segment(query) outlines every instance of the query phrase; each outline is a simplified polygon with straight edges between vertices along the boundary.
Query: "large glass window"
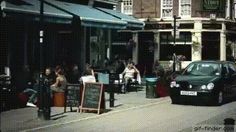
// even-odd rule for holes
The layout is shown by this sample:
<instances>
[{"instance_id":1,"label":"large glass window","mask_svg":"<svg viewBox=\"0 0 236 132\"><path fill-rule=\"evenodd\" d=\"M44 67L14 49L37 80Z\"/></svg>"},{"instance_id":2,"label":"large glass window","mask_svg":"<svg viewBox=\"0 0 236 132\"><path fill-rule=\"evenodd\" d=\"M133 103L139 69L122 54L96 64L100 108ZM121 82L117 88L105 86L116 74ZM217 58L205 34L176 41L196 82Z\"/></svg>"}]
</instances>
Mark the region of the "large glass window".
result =
<instances>
[{"instance_id":1,"label":"large glass window","mask_svg":"<svg viewBox=\"0 0 236 132\"><path fill-rule=\"evenodd\" d=\"M180 0L180 16L183 17L190 17L191 15L191 0Z\"/></svg>"},{"instance_id":2,"label":"large glass window","mask_svg":"<svg viewBox=\"0 0 236 132\"><path fill-rule=\"evenodd\" d=\"M168 17L166 18L174 16L173 15L173 0L162 0L161 3L162 1L161 6L162 4L161 11L161 15L163 18Z\"/></svg>"},{"instance_id":3,"label":"large glass window","mask_svg":"<svg viewBox=\"0 0 236 132\"><path fill-rule=\"evenodd\" d=\"M174 47L173 42L173 38L171 34L171 32L162 32L160 35L160 60L165 61L172 60L173 53L175 53L177 55L181 55L185 56L186 60L185 58L186 61L191 61L191 42L192 38L191 37L191 33L189 32L180 32L180 38L178 39L176 39L176 44Z\"/></svg>"}]
</instances>

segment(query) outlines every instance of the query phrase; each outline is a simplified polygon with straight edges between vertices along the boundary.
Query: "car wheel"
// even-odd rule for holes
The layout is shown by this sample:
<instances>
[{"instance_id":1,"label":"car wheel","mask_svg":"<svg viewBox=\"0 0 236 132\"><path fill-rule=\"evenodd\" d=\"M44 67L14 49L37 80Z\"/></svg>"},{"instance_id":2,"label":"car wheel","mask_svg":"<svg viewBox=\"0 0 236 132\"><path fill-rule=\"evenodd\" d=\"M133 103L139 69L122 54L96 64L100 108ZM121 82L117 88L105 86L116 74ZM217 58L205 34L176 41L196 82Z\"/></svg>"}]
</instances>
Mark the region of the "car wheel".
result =
<instances>
[{"instance_id":1,"label":"car wheel","mask_svg":"<svg viewBox=\"0 0 236 132\"><path fill-rule=\"evenodd\" d=\"M178 104L180 102L176 99L171 99L173 105L174 104Z\"/></svg>"}]
</instances>

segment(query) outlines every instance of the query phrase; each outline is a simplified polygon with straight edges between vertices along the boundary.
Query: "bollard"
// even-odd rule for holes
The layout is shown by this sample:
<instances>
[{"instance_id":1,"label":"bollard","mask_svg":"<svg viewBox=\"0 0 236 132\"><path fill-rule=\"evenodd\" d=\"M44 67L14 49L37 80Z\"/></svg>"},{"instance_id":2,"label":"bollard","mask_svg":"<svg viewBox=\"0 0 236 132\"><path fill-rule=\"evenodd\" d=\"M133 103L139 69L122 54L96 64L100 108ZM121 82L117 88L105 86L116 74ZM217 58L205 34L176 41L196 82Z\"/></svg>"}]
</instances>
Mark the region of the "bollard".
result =
<instances>
[{"instance_id":1,"label":"bollard","mask_svg":"<svg viewBox=\"0 0 236 132\"><path fill-rule=\"evenodd\" d=\"M50 87L48 83L47 79L39 78L42 80L40 80L41 82L39 86L40 90L39 93L40 91L39 96L39 105L38 114L38 118L44 120L50 120L51 106L50 101L51 103L50 91Z\"/></svg>"},{"instance_id":2,"label":"bollard","mask_svg":"<svg viewBox=\"0 0 236 132\"><path fill-rule=\"evenodd\" d=\"M234 130L235 120L231 118L226 118L225 120L224 118L224 123L225 127L224 131L227 132L234 132Z\"/></svg>"},{"instance_id":3,"label":"bollard","mask_svg":"<svg viewBox=\"0 0 236 132\"><path fill-rule=\"evenodd\" d=\"M114 99L115 101L114 96L114 92L112 90L109 94L110 96L110 100L109 98L110 103L110 107L114 107Z\"/></svg>"}]
</instances>

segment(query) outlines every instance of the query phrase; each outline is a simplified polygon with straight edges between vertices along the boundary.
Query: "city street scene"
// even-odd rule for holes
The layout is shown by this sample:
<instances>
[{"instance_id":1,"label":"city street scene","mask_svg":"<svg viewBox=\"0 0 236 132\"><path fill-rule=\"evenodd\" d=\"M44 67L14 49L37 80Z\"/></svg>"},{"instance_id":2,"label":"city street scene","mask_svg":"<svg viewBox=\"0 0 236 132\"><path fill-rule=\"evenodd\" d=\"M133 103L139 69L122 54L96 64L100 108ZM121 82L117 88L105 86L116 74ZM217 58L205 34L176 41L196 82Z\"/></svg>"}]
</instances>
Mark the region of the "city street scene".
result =
<instances>
[{"instance_id":1,"label":"city street scene","mask_svg":"<svg viewBox=\"0 0 236 132\"><path fill-rule=\"evenodd\" d=\"M1 0L0 55L0 113L0 132L29 132L33 131L60 132L68 131L91 132L177 132L236 132L236 4L236 0Z\"/></svg>"}]
</instances>

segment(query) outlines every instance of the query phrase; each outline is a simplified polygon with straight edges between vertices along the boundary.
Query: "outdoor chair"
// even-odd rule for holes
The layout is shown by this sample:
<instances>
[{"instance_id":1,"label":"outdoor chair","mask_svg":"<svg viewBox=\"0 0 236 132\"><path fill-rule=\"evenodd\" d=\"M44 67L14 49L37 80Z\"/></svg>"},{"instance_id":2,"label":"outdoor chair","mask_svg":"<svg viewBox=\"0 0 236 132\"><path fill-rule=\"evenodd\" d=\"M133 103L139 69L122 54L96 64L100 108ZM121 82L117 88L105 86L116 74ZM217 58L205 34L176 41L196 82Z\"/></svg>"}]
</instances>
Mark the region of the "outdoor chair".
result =
<instances>
[{"instance_id":1,"label":"outdoor chair","mask_svg":"<svg viewBox=\"0 0 236 132\"><path fill-rule=\"evenodd\" d=\"M116 93L121 93L122 92L122 88L121 90L123 84L125 83L122 83L122 78L120 78L120 75L116 73L110 73L109 78L109 83L111 88L112 86L113 91Z\"/></svg>"}]
</instances>

